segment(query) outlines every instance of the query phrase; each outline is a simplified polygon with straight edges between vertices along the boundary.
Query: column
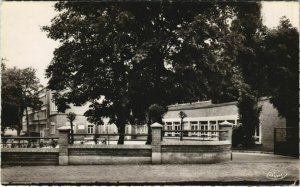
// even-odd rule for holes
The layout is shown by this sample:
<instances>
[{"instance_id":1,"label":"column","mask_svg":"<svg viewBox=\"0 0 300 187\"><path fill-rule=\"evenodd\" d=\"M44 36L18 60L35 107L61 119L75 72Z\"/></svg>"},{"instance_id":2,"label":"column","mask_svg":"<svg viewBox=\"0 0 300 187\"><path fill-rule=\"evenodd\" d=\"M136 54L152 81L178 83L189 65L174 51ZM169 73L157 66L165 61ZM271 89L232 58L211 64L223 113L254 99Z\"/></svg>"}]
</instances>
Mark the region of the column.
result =
<instances>
[{"instance_id":1,"label":"column","mask_svg":"<svg viewBox=\"0 0 300 187\"><path fill-rule=\"evenodd\" d=\"M58 128L59 134L58 145L59 143L59 165L68 165L68 151L69 139L70 129L72 129L68 126L65 126Z\"/></svg>"},{"instance_id":2,"label":"column","mask_svg":"<svg viewBox=\"0 0 300 187\"><path fill-rule=\"evenodd\" d=\"M220 132L219 134L219 138L220 142L222 140L229 140L231 144L232 140L232 130L233 124L227 121L225 121L219 124L219 130L224 130L228 132Z\"/></svg>"},{"instance_id":3,"label":"column","mask_svg":"<svg viewBox=\"0 0 300 187\"><path fill-rule=\"evenodd\" d=\"M161 140L162 134L161 134L163 126L164 125L162 125L158 123L155 123L151 125L152 133L152 144L151 142L152 148L152 164L160 164L162 163L161 158Z\"/></svg>"}]
</instances>

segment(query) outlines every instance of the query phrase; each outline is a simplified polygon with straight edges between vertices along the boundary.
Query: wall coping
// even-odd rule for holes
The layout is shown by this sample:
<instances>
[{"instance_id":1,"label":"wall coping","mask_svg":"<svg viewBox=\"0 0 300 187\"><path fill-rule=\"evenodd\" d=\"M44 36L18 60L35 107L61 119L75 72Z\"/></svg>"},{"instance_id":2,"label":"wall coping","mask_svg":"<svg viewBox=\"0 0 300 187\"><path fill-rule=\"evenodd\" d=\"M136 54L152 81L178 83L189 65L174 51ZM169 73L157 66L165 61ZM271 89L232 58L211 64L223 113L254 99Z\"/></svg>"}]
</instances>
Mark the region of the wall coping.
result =
<instances>
[{"instance_id":1,"label":"wall coping","mask_svg":"<svg viewBox=\"0 0 300 187\"><path fill-rule=\"evenodd\" d=\"M58 154L59 150L58 148L1 148L1 152L34 152L32 153L44 152L48 153L53 152L57 152Z\"/></svg>"},{"instance_id":2,"label":"wall coping","mask_svg":"<svg viewBox=\"0 0 300 187\"><path fill-rule=\"evenodd\" d=\"M111 149L150 149L152 148L151 145L111 145L95 144L97 145L93 144L74 144L72 145L68 145L68 148L72 149L73 148L83 148L81 149L90 148L94 148Z\"/></svg>"},{"instance_id":3,"label":"wall coping","mask_svg":"<svg viewBox=\"0 0 300 187\"><path fill-rule=\"evenodd\" d=\"M177 140L179 141L169 140L163 140L162 143L162 145L201 145L199 146L204 145L231 145L230 141L226 140L218 141L201 141L185 140L181 141Z\"/></svg>"},{"instance_id":4,"label":"wall coping","mask_svg":"<svg viewBox=\"0 0 300 187\"><path fill-rule=\"evenodd\" d=\"M152 124L151 127L152 128L162 128L163 126L163 125L157 122L156 122Z\"/></svg>"},{"instance_id":5,"label":"wall coping","mask_svg":"<svg viewBox=\"0 0 300 187\"><path fill-rule=\"evenodd\" d=\"M232 105L233 106L237 106L237 101L233 101L231 102L230 102L214 104L205 105L201 106L201 105L199 106L195 105L198 103L187 103L181 104L169 105L168 107L168 111L172 111L189 110L200 109L209 108L213 108L217 107L228 106ZM262 97L258 99L258 102L265 101L266 101L270 99L270 97ZM205 101L201 102L200 101L200 105L202 103L203 104Z\"/></svg>"}]
</instances>

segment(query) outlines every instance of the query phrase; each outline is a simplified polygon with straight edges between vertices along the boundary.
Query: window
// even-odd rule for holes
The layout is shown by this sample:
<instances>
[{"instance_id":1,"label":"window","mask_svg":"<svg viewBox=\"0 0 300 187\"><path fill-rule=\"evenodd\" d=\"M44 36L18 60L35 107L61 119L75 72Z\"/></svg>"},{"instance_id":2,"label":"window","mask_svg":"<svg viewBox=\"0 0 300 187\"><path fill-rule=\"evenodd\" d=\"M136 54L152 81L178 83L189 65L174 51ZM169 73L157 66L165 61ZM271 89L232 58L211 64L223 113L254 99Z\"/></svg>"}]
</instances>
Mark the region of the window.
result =
<instances>
[{"instance_id":1,"label":"window","mask_svg":"<svg viewBox=\"0 0 300 187\"><path fill-rule=\"evenodd\" d=\"M200 130L203 131L207 131L208 129L208 121L201 121L199 122L200 124ZM200 136L204 138L207 138L209 134L209 132L200 132Z\"/></svg>"},{"instance_id":2,"label":"window","mask_svg":"<svg viewBox=\"0 0 300 187\"><path fill-rule=\"evenodd\" d=\"M198 121L192 121L190 122L191 126L191 130L199 130L199 128ZM200 134L197 132L191 132L191 136L197 136Z\"/></svg>"},{"instance_id":3,"label":"window","mask_svg":"<svg viewBox=\"0 0 300 187\"><path fill-rule=\"evenodd\" d=\"M173 130L168 128L171 127L172 129L172 122L166 122L165 125L165 129L168 130Z\"/></svg>"},{"instance_id":4,"label":"window","mask_svg":"<svg viewBox=\"0 0 300 187\"><path fill-rule=\"evenodd\" d=\"M94 125L88 125L87 132L89 134L94 134Z\"/></svg>"},{"instance_id":5,"label":"window","mask_svg":"<svg viewBox=\"0 0 300 187\"><path fill-rule=\"evenodd\" d=\"M255 142L256 144L260 144L261 142L261 136L260 129L261 131L260 127L261 128L260 124L259 126L255 127L255 135L254 133Z\"/></svg>"},{"instance_id":6,"label":"window","mask_svg":"<svg viewBox=\"0 0 300 187\"><path fill-rule=\"evenodd\" d=\"M172 122L166 122L165 125L166 125L165 128L167 130L172 130ZM172 132L166 132L166 136L172 136Z\"/></svg>"},{"instance_id":7,"label":"window","mask_svg":"<svg viewBox=\"0 0 300 187\"><path fill-rule=\"evenodd\" d=\"M191 126L191 130L198 130L198 124L192 124ZM191 136L196 136L199 134L196 132L191 132Z\"/></svg>"},{"instance_id":8,"label":"window","mask_svg":"<svg viewBox=\"0 0 300 187\"><path fill-rule=\"evenodd\" d=\"M210 121L210 126L211 130L217 130L217 128L216 121ZM216 135L216 132L211 132L211 135Z\"/></svg>"},{"instance_id":9,"label":"window","mask_svg":"<svg viewBox=\"0 0 300 187\"><path fill-rule=\"evenodd\" d=\"M55 134L55 130L56 132L55 128L55 124L56 123L52 122L50 124L50 134Z\"/></svg>"},{"instance_id":10,"label":"window","mask_svg":"<svg viewBox=\"0 0 300 187\"><path fill-rule=\"evenodd\" d=\"M57 107L54 102L51 102L51 110L53 111L57 111Z\"/></svg>"},{"instance_id":11,"label":"window","mask_svg":"<svg viewBox=\"0 0 300 187\"><path fill-rule=\"evenodd\" d=\"M180 123L181 122L174 122L174 130L181 130ZM180 134L180 132L174 132L174 136L179 136Z\"/></svg>"},{"instance_id":12,"label":"window","mask_svg":"<svg viewBox=\"0 0 300 187\"><path fill-rule=\"evenodd\" d=\"M208 130L208 121L200 121L200 130L204 131ZM208 136L208 132L201 132L200 131L201 135L206 136Z\"/></svg>"}]
</instances>

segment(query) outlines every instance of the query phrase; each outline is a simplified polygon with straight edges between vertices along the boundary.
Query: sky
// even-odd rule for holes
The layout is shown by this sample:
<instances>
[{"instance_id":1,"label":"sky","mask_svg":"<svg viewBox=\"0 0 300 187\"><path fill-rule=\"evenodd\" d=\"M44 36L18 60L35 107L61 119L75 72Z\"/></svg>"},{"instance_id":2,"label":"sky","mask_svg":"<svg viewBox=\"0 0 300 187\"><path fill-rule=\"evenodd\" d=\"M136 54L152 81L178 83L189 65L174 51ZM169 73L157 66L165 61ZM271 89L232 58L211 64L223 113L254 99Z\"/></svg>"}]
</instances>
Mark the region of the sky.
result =
<instances>
[{"instance_id":1,"label":"sky","mask_svg":"<svg viewBox=\"0 0 300 187\"><path fill-rule=\"evenodd\" d=\"M41 31L41 26L50 25L52 18L57 14L54 10L53 6L55 2L41 2L43 1L35 2L26 2L22 1L18 2L10 1L10 2L1 2L0 25L0 57L6 59L5 64L9 67L15 66L19 68L34 67L37 71L37 76L45 87L47 83L47 79L45 77L45 70L50 63L53 57L53 52L56 47L58 47L59 43L51 39L47 38L46 33ZM290 19L292 25L299 29L299 3L295 1L293 2L284 2L286 1L274 2L268 1L266 2L262 2L262 13L263 23L270 28L276 27L279 24L279 20L283 15Z\"/></svg>"}]
</instances>

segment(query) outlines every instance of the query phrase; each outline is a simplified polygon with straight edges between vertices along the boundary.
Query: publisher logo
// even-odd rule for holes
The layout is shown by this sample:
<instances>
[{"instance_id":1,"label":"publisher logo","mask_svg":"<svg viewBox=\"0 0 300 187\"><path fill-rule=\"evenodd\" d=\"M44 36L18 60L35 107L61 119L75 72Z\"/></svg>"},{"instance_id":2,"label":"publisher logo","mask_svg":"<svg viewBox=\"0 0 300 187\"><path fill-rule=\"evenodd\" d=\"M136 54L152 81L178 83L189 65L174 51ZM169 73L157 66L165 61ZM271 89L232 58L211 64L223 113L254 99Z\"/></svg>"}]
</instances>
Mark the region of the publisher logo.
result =
<instances>
[{"instance_id":1,"label":"publisher logo","mask_svg":"<svg viewBox=\"0 0 300 187\"><path fill-rule=\"evenodd\" d=\"M268 172L266 176L268 179L276 180L280 180L285 178L287 175L287 174L281 171L277 170L272 170Z\"/></svg>"}]
</instances>

